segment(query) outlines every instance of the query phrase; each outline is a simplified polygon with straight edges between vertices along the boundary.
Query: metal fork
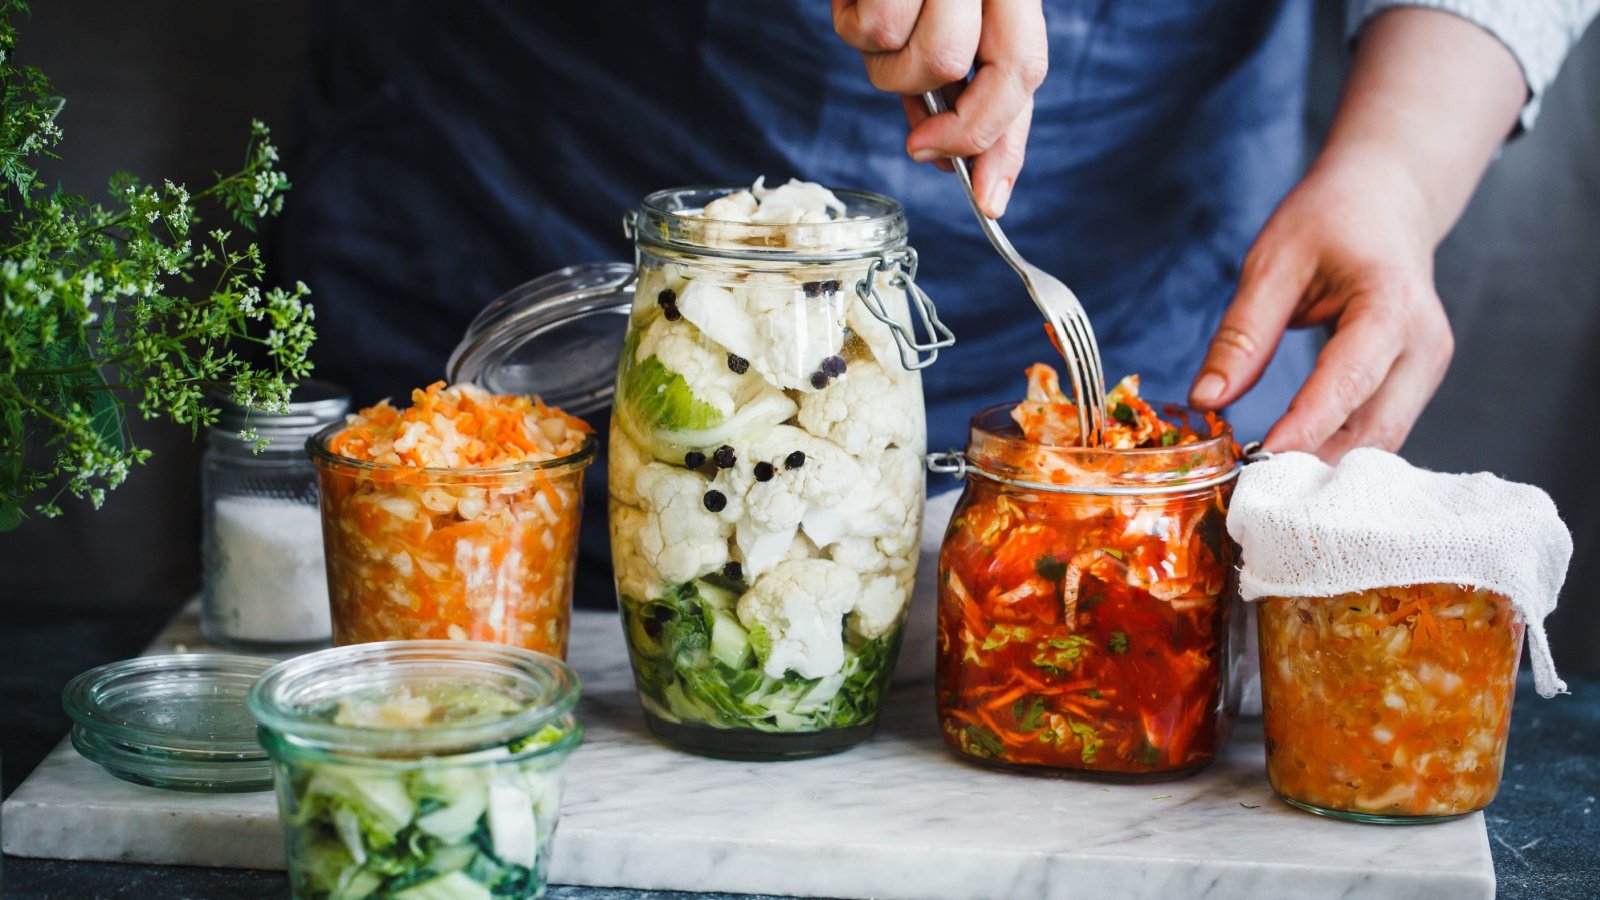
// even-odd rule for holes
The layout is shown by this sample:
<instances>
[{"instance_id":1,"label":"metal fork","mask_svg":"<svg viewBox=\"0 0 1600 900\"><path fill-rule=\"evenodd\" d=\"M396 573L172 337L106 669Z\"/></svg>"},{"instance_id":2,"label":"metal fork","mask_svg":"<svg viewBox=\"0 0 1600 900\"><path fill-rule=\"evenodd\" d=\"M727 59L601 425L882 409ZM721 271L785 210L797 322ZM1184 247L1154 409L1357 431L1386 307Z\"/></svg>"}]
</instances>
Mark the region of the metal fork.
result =
<instances>
[{"instance_id":1,"label":"metal fork","mask_svg":"<svg viewBox=\"0 0 1600 900\"><path fill-rule=\"evenodd\" d=\"M1081 442L1085 447L1099 445L1106 414L1105 380L1099 349L1085 309L1075 295L1063 282L1026 261L1012 245L997 222L982 211L976 198L968 160L957 157L950 160L983 231L1000 256L1017 272L1031 297L1051 328L1066 362L1079 418ZM924 104L931 116L950 110L942 94L937 90L922 94Z\"/></svg>"}]
</instances>

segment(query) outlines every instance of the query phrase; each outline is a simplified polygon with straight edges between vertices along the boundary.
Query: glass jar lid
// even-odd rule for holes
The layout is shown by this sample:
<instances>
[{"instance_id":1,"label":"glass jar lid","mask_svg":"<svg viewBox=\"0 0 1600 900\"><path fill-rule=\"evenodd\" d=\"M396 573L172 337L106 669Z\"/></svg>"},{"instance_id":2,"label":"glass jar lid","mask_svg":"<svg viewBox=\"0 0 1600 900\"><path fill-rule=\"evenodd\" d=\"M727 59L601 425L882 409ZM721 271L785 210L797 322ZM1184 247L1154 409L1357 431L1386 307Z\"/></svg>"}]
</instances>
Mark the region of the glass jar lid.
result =
<instances>
[{"instance_id":1,"label":"glass jar lid","mask_svg":"<svg viewBox=\"0 0 1600 900\"><path fill-rule=\"evenodd\" d=\"M156 786L201 791L265 790L271 787L271 763L257 738L255 724L245 704L246 695L257 679L275 663L271 659L221 654L177 654L130 659L97 667L74 677L62 691L63 708L74 724L72 739L80 753L123 779Z\"/></svg>"},{"instance_id":2,"label":"glass jar lid","mask_svg":"<svg viewBox=\"0 0 1600 900\"><path fill-rule=\"evenodd\" d=\"M273 667L251 689L247 703L260 726L297 750L390 758L455 755L499 747L539 733L548 724L564 729L565 735L544 749L559 750L574 747L581 733L569 716L579 695L579 679L572 669L550 655L505 645L466 641L417 640L356 644L306 654Z\"/></svg>"},{"instance_id":3,"label":"glass jar lid","mask_svg":"<svg viewBox=\"0 0 1600 900\"><path fill-rule=\"evenodd\" d=\"M231 398L219 396L213 398L221 410L214 430L230 435L252 428L262 438L286 440L292 442L308 437L330 423L340 420L349 410L351 403L350 393L339 385L326 381L310 379L298 384L290 395L288 412L274 413L234 402Z\"/></svg>"},{"instance_id":4,"label":"glass jar lid","mask_svg":"<svg viewBox=\"0 0 1600 900\"><path fill-rule=\"evenodd\" d=\"M634 290L634 266L618 262L581 264L556 271L517 286L493 302L475 318L449 360L446 372L451 383L472 382L494 393L540 396L545 402L574 415L587 415L608 407L614 390L617 366Z\"/></svg>"}]
</instances>

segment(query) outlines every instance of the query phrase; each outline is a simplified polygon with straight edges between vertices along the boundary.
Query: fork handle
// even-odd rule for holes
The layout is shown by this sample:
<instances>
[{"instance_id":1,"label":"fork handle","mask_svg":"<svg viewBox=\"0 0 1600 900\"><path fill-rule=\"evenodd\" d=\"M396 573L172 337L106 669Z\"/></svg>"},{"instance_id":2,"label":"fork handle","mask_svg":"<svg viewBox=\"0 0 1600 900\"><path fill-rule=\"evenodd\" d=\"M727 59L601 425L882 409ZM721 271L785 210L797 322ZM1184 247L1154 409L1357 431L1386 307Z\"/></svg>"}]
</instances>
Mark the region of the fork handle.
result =
<instances>
[{"instance_id":1,"label":"fork handle","mask_svg":"<svg viewBox=\"0 0 1600 900\"><path fill-rule=\"evenodd\" d=\"M1005 261L1025 279L1027 274L1018 261L1020 256L999 226L998 222L983 211L975 194L971 170L972 161L964 157L948 157L960 181L971 208L978 220L985 235ZM931 116L950 111L950 107L938 89L921 94L922 101Z\"/></svg>"}]
</instances>

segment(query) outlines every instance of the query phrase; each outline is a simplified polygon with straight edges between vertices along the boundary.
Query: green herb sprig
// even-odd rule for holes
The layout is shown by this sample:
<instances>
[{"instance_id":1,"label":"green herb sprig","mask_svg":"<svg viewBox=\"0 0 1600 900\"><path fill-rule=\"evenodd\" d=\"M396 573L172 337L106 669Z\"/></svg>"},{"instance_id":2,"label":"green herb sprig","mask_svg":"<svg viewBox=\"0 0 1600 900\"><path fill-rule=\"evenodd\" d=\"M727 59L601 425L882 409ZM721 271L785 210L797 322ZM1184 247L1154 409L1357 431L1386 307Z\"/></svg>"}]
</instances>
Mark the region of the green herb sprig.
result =
<instances>
[{"instance_id":1,"label":"green herb sprig","mask_svg":"<svg viewBox=\"0 0 1600 900\"><path fill-rule=\"evenodd\" d=\"M111 178L108 202L98 203L43 183L35 167L54 153L63 136L56 122L63 103L42 71L13 61L17 38L13 19L28 10L21 0L0 0L0 221L5 228L0 255L0 530L15 527L30 510L44 516L59 516L64 495L86 499L95 507L151 454L128 439L127 414L164 419L198 430L216 423L218 412L206 392L217 389L236 402L268 411L283 410L294 383L311 370L307 355L315 336L306 285L267 289L258 245L235 245L227 228L196 232L201 202L219 206L237 226L253 232L261 219L279 213L288 184L266 126L254 122L242 168L194 194L168 179L156 185L122 173ZM242 344L260 345L258 361L245 360L235 348Z\"/></svg>"}]
</instances>

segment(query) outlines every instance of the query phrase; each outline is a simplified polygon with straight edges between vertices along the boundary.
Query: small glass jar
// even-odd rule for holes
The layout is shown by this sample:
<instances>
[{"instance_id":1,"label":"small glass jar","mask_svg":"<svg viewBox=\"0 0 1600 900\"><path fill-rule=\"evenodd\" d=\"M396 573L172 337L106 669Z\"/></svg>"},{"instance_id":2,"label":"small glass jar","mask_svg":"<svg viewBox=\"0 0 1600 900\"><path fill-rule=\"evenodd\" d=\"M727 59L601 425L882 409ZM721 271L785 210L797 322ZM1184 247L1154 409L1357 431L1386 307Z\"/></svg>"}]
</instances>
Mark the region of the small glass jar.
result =
<instances>
[{"instance_id":1,"label":"small glass jar","mask_svg":"<svg viewBox=\"0 0 1600 900\"><path fill-rule=\"evenodd\" d=\"M267 652L308 648L329 641L330 621L315 469L304 456L304 439L347 413L351 398L342 388L326 382L305 381L293 391L286 414L272 414L220 400L220 419L209 431L202 465L203 527L202 549L203 571L202 630L208 641L227 646ZM258 451L255 437L268 442Z\"/></svg>"},{"instance_id":2,"label":"small glass jar","mask_svg":"<svg viewBox=\"0 0 1600 900\"><path fill-rule=\"evenodd\" d=\"M301 900L378 896L458 897L539 897L544 893L568 757L581 741L582 729L572 713L580 687L572 670L549 655L498 645L445 641L412 641L356 645L315 652L278 665L266 673L249 694L249 706L260 725L261 740L273 761L292 894Z\"/></svg>"},{"instance_id":3,"label":"small glass jar","mask_svg":"<svg viewBox=\"0 0 1600 900\"><path fill-rule=\"evenodd\" d=\"M609 443L610 526L619 600L641 705L651 732L680 747L707 755L749 759L797 758L843 750L870 735L896 657L916 569L924 494L925 423L920 373L951 340L913 280L916 262L901 205L881 195L838 190L846 210L834 220L802 224L754 224L707 220L699 211L740 188L669 189L646 197L631 223L637 250L637 280L616 383ZM919 344L913 325L919 320L932 339Z\"/></svg>"},{"instance_id":4,"label":"small glass jar","mask_svg":"<svg viewBox=\"0 0 1600 900\"><path fill-rule=\"evenodd\" d=\"M967 452L934 461L934 468L966 475L966 486L952 517L940 554L936 695L941 735L954 752L977 761L1131 780L1159 780L1192 774L1212 762L1236 710L1236 697L1225 686L1238 643L1229 626L1236 595L1233 579L1234 548L1223 523L1239 460L1230 432L1219 420L1196 443L1128 450L1040 445L1026 440L1005 405L981 412L972 420ZM1189 412L1168 404L1167 418L1188 421Z\"/></svg>"},{"instance_id":5,"label":"small glass jar","mask_svg":"<svg viewBox=\"0 0 1600 900\"><path fill-rule=\"evenodd\" d=\"M1407 824L1448 819L1482 809L1494 799L1500 783L1524 629L1522 619L1507 598L1488 591L1442 583L1376 589L1332 597L1264 598L1258 611L1267 767L1273 789L1290 804L1323 815L1362 822Z\"/></svg>"},{"instance_id":6,"label":"small glass jar","mask_svg":"<svg viewBox=\"0 0 1600 900\"><path fill-rule=\"evenodd\" d=\"M344 425L335 423L311 438L305 445L319 476L333 637L335 644L430 638L497 642L565 657L582 505L582 475L593 459L598 442L591 434L578 452L551 460L485 468L421 468L384 464L338 456L328 444Z\"/></svg>"}]
</instances>

